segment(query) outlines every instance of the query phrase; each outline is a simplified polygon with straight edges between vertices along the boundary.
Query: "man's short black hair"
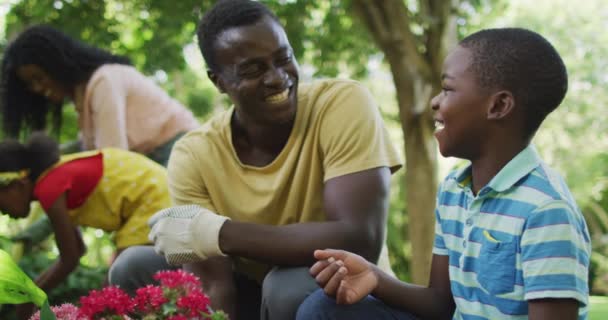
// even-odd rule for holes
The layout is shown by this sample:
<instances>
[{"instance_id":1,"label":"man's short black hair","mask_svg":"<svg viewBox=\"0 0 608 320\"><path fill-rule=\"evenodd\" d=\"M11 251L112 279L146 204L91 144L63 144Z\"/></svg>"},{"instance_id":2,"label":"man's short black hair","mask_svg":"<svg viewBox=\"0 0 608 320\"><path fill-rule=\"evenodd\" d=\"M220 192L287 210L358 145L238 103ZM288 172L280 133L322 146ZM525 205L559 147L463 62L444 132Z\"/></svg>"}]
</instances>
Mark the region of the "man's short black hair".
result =
<instances>
[{"instance_id":1,"label":"man's short black hair","mask_svg":"<svg viewBox=\"0 0 608 320\"><path fill-rule=\"evenodd\" d=\"M525 128L527 137L532 137L547 115L557 108L562 101L567 91L568 84L566 67L556 49L543 37L535 32L520 28L500 28L483 30L468 36L460 42L460 46L469 49L472 55L472 59L470 68L476 76L479 84L482 88L502 89L510 91L514 96L516 104L525 108L526 118Z\"/></svg>"},{"instance_id":2,"label":"man's short black hair","mask_svg":"<svg viewBox=\"0 0 608 320\"><path fill-rule=\"evenodd\" d=\"M197 33L200 49L209 70L218 70L214 54L214 45L219 34L228 29L235 27L250 25L255 23L265 17L269 17L275 21L279 22L278 18L263 4L257 1L245 0L220 0L205 14L199 24Z\"/></svg>"}]
</instances>

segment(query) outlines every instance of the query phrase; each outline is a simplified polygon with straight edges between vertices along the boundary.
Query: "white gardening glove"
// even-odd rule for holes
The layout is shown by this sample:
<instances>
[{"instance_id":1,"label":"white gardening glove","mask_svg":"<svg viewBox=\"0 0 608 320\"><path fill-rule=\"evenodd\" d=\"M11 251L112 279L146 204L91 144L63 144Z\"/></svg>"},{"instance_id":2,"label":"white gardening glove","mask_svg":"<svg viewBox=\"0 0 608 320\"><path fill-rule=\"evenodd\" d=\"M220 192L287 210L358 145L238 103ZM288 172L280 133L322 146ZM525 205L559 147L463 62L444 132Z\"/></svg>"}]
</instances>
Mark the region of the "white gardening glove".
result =
<instances>
[{"instance_id":1,"label":"white gardening glove","mask_svg":"<svg viewBox=\"0 0 608 320\"><path fill-rule=\"evenodd\" d=\"M219 247L219 233L222 226L228 218L223 216L218 215L204 208L197 205L183 205L164 209L154 214L148 221L151 230L149 234L149 240L154 242L154 248L156 253L164 256L168 263L172 265L180 265L193 262L202 261L215 256L224 256Z\"/></svg>"}]
</instances>

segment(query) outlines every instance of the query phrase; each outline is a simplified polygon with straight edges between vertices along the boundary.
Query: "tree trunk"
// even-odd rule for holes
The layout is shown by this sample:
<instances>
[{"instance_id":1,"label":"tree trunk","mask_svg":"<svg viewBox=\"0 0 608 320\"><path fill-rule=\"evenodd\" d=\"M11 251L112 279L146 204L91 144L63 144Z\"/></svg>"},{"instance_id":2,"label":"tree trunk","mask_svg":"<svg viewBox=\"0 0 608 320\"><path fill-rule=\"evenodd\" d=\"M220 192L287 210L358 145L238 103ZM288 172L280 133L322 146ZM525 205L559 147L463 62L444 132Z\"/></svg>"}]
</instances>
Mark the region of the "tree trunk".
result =
<instances>
[{"instance_id":1,"label":"tree trunk","mask_svg":"<svg viewBox=\"0 0 608 320\"><path fill-rule=\"evenodd\" d=\"M412 282L417 284L424 285L428 283L434 236L434 213L437 184L436 144L434 139L432 114L429 104L431 95L435 90L430 80L414 75L407 71L406 60L399 54L399 50L387 50L385 54L390 66L396 88L400 119L405 143L405 178L408 220L407 229L403 232L408 235L412 246L412 252L410 269Z\"/></svg>"},{"instance_id":2,"label":"tree trunk","mask_svg":"<svg viewBox=\"0 0 608 320\"><path fill-rule=\"evenodd\" d=\"M411 275L412 282L424 285L428 283L434 235L434 212L437 187L437 159L432 114L429 104L432 95L439 91L441 63L451 36L455 38L455 25L453 21L451 8L455 3L434 0L420 1L420 13L428 22L423 37L414 35L410 29L411 22L407 8L402 0L353 0L353 11L364 24L383 53L390 67L397 94L399 114L405 141L406 169L405 175L406 197L409 217L407 233L412 244ZM425 48L423 53L420 49L421 45Z\"/></svg>"}]
</instances>

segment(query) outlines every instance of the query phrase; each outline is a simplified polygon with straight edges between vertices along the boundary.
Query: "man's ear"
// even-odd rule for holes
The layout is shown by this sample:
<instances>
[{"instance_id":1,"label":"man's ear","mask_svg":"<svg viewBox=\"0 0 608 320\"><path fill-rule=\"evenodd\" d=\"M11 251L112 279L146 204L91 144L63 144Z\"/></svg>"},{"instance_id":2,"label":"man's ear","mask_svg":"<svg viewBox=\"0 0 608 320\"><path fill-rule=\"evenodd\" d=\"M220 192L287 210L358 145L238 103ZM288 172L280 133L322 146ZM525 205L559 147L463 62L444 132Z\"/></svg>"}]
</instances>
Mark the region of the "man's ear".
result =
<instances>
[{"instance_id":1,"label":"man's ear","mask_svg":"<svg viewBox=\"0 0 608 320\"><path fill-rule=\"evenodd\" d=\"M225 93L225 90L224 85L222 80L213 70L209 69L208 68L207 73L208 77L213 83L220 93Z\"/></svg>"},{"instance_id":2,"label":"man's ear","mask_svg":"<svg viewBox=\"0 0 608 320\"><path fill-rule=\"evenodd\" d=\"M507 116L514 112L515 106L515 101L513 95L510 91L503 90L499 91L492 95L490 105L487 111L487 118L496 120L503 119Z\"/></svg>"}]
</instances>

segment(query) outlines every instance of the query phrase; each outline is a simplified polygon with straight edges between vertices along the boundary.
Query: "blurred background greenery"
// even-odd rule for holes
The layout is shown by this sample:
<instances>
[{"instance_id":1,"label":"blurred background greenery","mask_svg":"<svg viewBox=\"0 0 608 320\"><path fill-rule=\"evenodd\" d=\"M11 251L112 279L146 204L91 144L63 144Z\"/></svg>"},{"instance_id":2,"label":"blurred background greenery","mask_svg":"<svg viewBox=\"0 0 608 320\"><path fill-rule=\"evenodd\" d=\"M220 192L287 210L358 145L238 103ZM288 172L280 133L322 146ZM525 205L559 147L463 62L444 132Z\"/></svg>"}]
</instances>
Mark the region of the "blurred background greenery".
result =
<instances>
[{"instance_id":1,"label":"blurred background greenery","mask_svg":"<svg viewBox=\"0 0 608 320\"><path fill-rule=\"evenodd\" d=\"M608 115L600 108L608 103L607 76L608 50L608 9L601 0L570 1L566 0L444 0L387 0L377 1L355 0L269 0L264 2L273 8L285 26L301 67L301 78L308 80L324 77L345 77L357 79L368 86L378 102L395 143L402 151L408 165L394 176L388 234L392 266L401 279L424 283L427 276L432 240L433 207L436 187L440 180L459 161L441 158L437 153L428 105L429 98L438 91L441 62L447 50L465 35L482 28L510 26L526 27L541 33L551 41L562 55L569 71L569 92L562 106L547 119L534 141L544 158L565 176L587 220L593 239L591 290L594 295L606 295L608 290ZM26 26L37 23L48 23L90 44L129 56L137 67L156 81L203 120L227 106L228 100L219 94L206 77L205 66L195 41L195 28L200 16L213 0L104 0L0 0L0 54L9 41ZM94 229L83 229L88 251L79 268L66 283L51 293L51 304L71 300L92 288L101 287L113 250L109 235ZM33 276L47 266L58 254L51 239L23 252L8 239L31 223L32 218L16 221L2 215L0 219L0 247L13 251L26 271ZM61 141L73 140L77 133L75 111L66 107Z\"/></svg>"}]
</instances>

